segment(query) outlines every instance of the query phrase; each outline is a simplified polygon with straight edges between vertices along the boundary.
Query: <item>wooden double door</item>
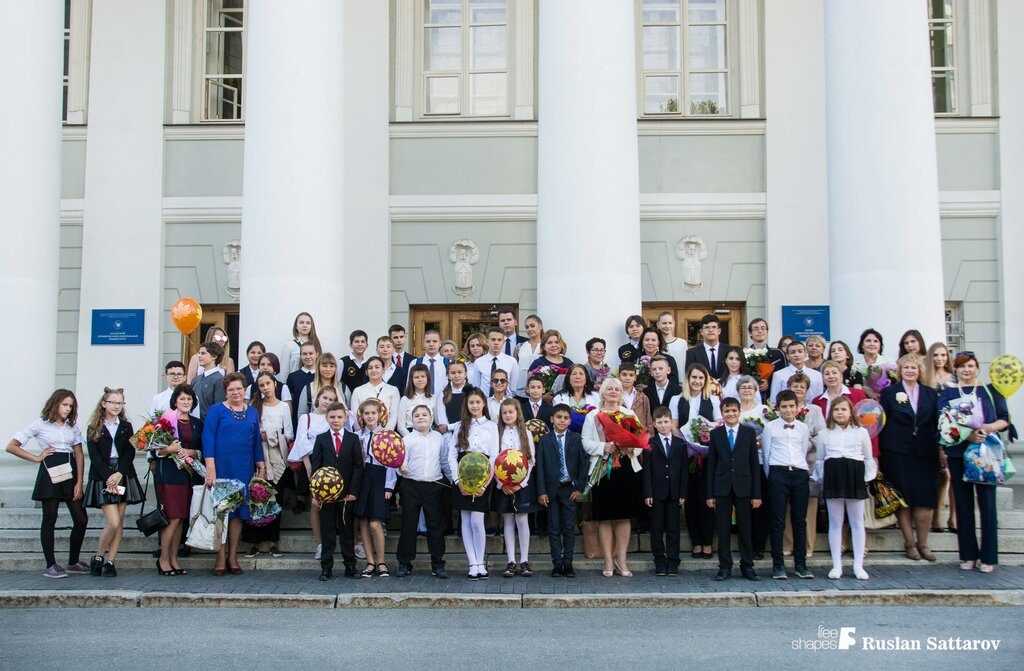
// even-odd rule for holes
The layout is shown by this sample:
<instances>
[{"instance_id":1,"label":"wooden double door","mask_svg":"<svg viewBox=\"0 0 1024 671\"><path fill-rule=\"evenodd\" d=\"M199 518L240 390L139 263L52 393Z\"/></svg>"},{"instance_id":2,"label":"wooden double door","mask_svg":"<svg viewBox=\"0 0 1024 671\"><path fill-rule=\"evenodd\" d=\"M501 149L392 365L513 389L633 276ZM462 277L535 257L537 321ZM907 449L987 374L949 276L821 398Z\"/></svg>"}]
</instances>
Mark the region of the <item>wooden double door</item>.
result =
<instances>
[{"instance_id":1,"label":"wooden double door","mask_svg":"<svg viewBox=\"0 0 1024 671\"><path fill-rule=\"evenodd\" d=\"M666 311L673 313L676 325L676 336L685 339L692 346L700 343L702 339L700 334L701 320L706 314L716 314L719 318L722 330L720 339L723 344L743 346L746 341L744 306L739 304L648 303L644 303L642 313L649 323L656 324L659 315Z\"/></svg>"},{"instance_id":2,"label":"wooden double door","mask_svg":"<svg viewBox=\"0 0 1024 671\"><path fill-rule=\"evenodd\" d=\"M187 364L191 357L197 352L200 345L207 340L208 331L214 327L219 327L227 333L229 340L229 346L227 355L233 359L237 370L239 366L245 364L245 353L243 349L241 355L243 363L239 364L239 351L249 343L238 343L239 327L239 305L211 306L204 305L202 319L199 326L188 336L184 338L182 353L182 360Z\"/></svg>"}]
</instances>

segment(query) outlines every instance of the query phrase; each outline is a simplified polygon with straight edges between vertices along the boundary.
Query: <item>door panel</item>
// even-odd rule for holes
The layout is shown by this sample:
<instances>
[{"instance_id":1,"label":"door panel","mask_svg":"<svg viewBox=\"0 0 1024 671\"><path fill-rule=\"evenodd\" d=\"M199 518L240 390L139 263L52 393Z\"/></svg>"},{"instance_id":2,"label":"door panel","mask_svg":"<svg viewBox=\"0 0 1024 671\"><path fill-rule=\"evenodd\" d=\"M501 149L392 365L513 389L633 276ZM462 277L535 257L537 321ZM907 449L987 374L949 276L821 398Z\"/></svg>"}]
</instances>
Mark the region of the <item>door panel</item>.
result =
<instances>
[{"instance_id":1,"label":"door panel","mask_svg":"<svg viewBox=\"0 0 1024 671\"><path fill-rule=\"evenodd\" d=\"M497 326L497 305L433 305L431 306L410 306L410 333L409 350L421 354L423 334L430 329L435 329L440 332L442 340L451 339L457 343L460 351L469 335L478 331L483 332L491 326Z\"/></svg>"},{"instance_id":2,"label":"door panel","mask_svg":"<svg viewBox=\"0 0 1024 671\"><path fill-rule=\"evenodd\" d=\"M182 361L187 363L196 352L201 344L206 341L208 331L215 326L221 328L229 335L229 347L226 356L230 356L234 360L236 368L239 366L237 352L249 343L238 343L239 317L239 306L234 306L203 306L203 315L199 326L188 336L184 338L182 357Z\"/></svg>"},{"instance_id":3,"label":"door panel","mask_svg":"<svg viewBox=\"0 0 1024 671\"><path fill-rule=\"evenodd\" d=\"M668 311L674 314L676 325L676 336L685 339L692 346L701 343L700 322L704 315L711 313L717 314L720 320L722 329L721 341L725 344L740 345L744 343L743 331L745 322L744 317L744 309L743 305L675 303L644 303L642 314L650 323L655 324L660 313Z\"/></svg>"}]
</instances>

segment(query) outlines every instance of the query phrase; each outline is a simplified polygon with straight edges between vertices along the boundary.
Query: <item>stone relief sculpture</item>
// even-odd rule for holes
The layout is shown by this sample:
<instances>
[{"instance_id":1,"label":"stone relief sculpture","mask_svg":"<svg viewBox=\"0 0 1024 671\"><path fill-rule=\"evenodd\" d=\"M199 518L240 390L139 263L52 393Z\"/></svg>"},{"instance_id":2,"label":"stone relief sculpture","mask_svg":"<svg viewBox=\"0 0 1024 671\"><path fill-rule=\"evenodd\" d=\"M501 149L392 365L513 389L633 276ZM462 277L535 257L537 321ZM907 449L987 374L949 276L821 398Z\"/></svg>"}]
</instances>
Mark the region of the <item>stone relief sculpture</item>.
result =
<instances>
[{"instance_id":1,"label":"stone relief sculpture","mask_svg":"<svg viewBox=\"0 0 1024 671\"><path fill-rule=\"evenodd\" d=\"M241 274L241 245L240 240L234 239L227 242L224 246L222 251L223 261L228 266L227 271L227 281L225 287L225 292L235 300L239 300L240 296Z\"/></svg>"},{"instance_id":2,"label":"stone relief sculpture","mask_svg":"<svg viewBox=\"0 0 1024 671\"><path fill-rule=\"evenodd\" d=\"M707 247L703 240L697 236L690 235L682 238L677 245L676 252L678 258L682 261L683 271L683 277L682 288L689 293L696 293L702 288L702 261L707 257Z\"/></svg>"},{"instance_id":3,"label":"stone relief sculpture","mask_svg":"<svg viewBox=\"0 0 1024 671\"><path fill-rule=\"evenodd\" d=\"M480 251L476 243L469 239L459 239L452 243L449 253L449 259L454 265L454 293L461 297L469 296L475 290L473 265L479 261Z\"/></svg>"}]
</instances>

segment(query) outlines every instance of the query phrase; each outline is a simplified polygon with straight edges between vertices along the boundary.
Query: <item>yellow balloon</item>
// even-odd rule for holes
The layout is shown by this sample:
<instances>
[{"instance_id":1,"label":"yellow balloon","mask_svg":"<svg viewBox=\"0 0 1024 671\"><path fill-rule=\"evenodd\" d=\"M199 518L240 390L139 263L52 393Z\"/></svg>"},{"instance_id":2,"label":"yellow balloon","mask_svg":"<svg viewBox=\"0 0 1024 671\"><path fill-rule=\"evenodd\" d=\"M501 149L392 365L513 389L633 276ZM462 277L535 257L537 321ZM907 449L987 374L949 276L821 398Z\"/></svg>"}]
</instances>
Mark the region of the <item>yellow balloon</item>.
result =
<instances>
[{"instance_id":1,"label":"yellow balloon","mask_svg":"<svg viewBox=\"0 0 1024 671\"><path fill-rule=\"evenodd\" d=\"M1009 354L1003 354L994 359L990 367L990 379L994 388L1007 398L1013 395L1024 384L1024 365L1016 356Z\"/></svg>"}]
</instances>

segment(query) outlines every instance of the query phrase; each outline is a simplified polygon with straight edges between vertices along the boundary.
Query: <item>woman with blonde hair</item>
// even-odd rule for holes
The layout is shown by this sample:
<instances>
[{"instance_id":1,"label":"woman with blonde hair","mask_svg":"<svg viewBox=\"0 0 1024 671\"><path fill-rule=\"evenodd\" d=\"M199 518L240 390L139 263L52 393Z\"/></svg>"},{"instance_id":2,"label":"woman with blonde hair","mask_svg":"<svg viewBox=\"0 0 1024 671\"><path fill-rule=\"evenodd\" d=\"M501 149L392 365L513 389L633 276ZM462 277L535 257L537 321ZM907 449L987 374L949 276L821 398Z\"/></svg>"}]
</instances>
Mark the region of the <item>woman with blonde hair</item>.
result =
<instances>
[{"instance_id":1,"label":"woman with blonde hair","mask_svg":"<svg viewBox=\"0 0 1024 671\"><path fill-rule=\"evenodd\" d=\"M940 394L946 389L956 388L957 384L952 365L953 361L947 346L941 342L935 342L927 350L925 383L933 387ZM941 462L936 485L937 489L937 505L933 512L931 527L931 532L942 532L946 530L956 533L956 515L954 493L950 483L948 469ZM949 508L945 528L941 525L940 518L947 492L949 497Z\"/></svg>"}]
</instances>

